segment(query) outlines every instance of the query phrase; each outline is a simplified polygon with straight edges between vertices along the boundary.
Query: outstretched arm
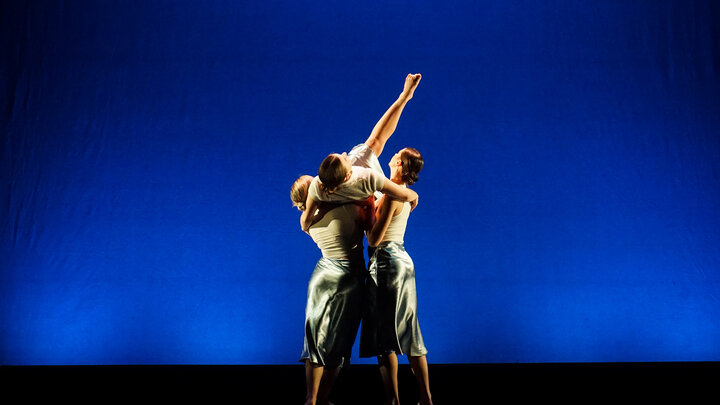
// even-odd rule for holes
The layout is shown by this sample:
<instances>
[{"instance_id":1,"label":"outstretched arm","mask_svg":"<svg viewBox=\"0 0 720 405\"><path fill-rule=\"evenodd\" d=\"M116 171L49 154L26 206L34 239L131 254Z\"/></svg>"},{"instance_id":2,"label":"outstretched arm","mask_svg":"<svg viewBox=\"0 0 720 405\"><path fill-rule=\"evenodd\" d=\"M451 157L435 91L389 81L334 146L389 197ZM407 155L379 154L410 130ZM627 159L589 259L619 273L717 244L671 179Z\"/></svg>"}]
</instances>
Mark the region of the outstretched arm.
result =
<instances>
[{"instance_id":1,"label":"outstretched arm","mask_svg":"<svg viewBox=\"0 0 720 405\"><path fill-rule=\"evenodd\" d=\"M383 115L377 123L365 143L368 147L372 149L376 156L380 156L388 139L394 132L397 126L399 119L406 104L413 96L414 92L418 85L421 78L421 74L408 74L405 80L404 89L398 98Z\"/></svg>"},{"instance_id":2,"label":"outstretched arm","mask_svg":"<svg viewBox=\"0 0 720 405\"><path fill-rule=\"evenodd\" d=\"M401 186L389 180L386 180L383 187L379 190L384 194L395 200L402 202L410 202L413 210L417 206L418 200L418 194L414 191L409 188Z\"/></svg>"}]
</instances>

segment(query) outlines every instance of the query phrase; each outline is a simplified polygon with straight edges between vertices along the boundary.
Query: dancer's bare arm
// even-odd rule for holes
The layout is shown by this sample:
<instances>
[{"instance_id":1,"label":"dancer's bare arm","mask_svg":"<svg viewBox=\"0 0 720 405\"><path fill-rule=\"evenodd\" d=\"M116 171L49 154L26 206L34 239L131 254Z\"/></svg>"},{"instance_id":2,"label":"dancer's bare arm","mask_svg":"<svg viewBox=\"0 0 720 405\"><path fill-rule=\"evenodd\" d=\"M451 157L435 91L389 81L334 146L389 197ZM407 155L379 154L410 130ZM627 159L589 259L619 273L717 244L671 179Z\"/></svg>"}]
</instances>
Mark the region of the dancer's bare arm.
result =
<instances>
[{"instance_id":1,"label":"dancer's bare arm","mask_svg":"<svg viewBox=\"0 0 720 405\"><path fill-rule=\"evenodd\" d=\"M409 188L400 186L390 180L386 180L383 186L379 191L394 200L401 202L410 202L413 209L417 206L419 197L416 192ZM320 207L319 202L308 196L306 202L306 208L301 215L300 222L302 230L307 233L310 227L314 223L322 217L322 215L315 215L315 211Z\"/></svg>"},{"instance_id":2,"label":"dancer's bare arm","mask_svg":"<svg viewBox=\"0 0 720 405\"><path fill-rule=\"evenodd\" d=\"M389 180L386 180L383 187L380 191L384 194L395 200L402 202L410 202L413 210L418 204L418 194L410 188L403 187Z\"/></svg>"},{"instance_id":3,"label":"dancer's bare arm","mask_svg":"<svg viewBox=\"0 0 720 405\"><path fill-rule=\"evenodd\" d=\"M388 139L394 132L397 126L399 119L406 104L413 96L414 92L418 85L421 78L421 74L408 74L405 80L404 89L398 98L384 114L376 124L367 140L365 144L372 149L376 156L380 156Z\"/></svg>"},{"instance_id":4,"label":"dancer's bare arm","mask_svg":"<svg viewBox=\"0 0 720 405\"><path fill-rule=\"evenodd\" d=\"M383 197L378 203L378 205L375 216L376 220L372 228L367 232L367 238L369 246L377 246L378 243L381 242L388 228L392 218L402 209L403 203L398 201Z\"/></svg>"},{"instance_id":5,"label":"dancer's bare arm","mask_svg":"<svg viewBox=\"0 0 720 405\"><path fill-rule=\"evenodd\" d=\"M306 200L305 209L302 213L300 220L301 228L304 232L308 233L310 226L318 220L315 217L315 213L319 206L317 201L308 196Z\"/></svg>"}]
</instances>

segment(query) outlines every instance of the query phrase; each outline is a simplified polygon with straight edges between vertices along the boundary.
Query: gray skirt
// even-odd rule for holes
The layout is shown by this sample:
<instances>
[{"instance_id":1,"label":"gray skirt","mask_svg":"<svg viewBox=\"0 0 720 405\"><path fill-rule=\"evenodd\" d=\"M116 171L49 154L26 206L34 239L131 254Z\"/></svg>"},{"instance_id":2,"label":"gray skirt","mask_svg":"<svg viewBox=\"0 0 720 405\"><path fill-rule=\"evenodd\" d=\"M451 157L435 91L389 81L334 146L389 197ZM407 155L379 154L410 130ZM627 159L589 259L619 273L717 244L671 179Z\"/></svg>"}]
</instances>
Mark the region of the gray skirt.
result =
<instances>
[{"instance_id":1,"label":"gray skirt","mask_svg":"<svg viewBox=\"0 0 720 405\"><path fill-rule=\"evenodd\" d=\"M383 242L377 248L370 250L369 274L366 284L366 292L361 333L360 357L371 357L390 353L403 354L410 356L421 356L427 353L419 326L417 315L417 299L414 264L401 243L395 242Z\"/></svg>"},{"instance_id":2,"label":"gray skirt","mask_svg":"<svg viewBox=\"0 0 720 405\"><path fill-rule=\"evenodd\" d=\"M362 254L354 260L335 259L323 257L317 263L308 285L305 324L305 332L303 350L299 361L304 362L308 360L318 365L330 367L339 367L350 362L352 348L358 331L362 313L363 287L366 271Z\"/></svg>"}]
</instances>

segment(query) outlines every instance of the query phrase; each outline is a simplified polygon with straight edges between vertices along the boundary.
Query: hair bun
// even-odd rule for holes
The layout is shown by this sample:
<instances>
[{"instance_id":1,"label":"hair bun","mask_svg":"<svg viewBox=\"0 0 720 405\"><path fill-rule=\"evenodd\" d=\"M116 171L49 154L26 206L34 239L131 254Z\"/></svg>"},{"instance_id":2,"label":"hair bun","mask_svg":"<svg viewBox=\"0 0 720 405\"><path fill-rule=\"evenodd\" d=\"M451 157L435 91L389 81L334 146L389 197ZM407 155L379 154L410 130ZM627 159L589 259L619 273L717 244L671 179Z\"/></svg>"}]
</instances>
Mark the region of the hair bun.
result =
<instances>
[{"instance_id":1,"label":"hair bun","mask_svg":"<svg viewBox=\"0 0 720 405\"><path fill-rule=\"evenodd\" d=\"M407 181L408 185L411 185L415 183L418 179L418 173L416 172L409 172L407 175Z\"/></svg>"},{"instance_id":2,"label":"hair bun","mask_svg":"<svg viewBox=\"0 0 720 405\"><path fill-rule=\"evenodd\" d=\"M418 179L418 174L421 170L424 164L424 161L421 154L416 149L408 147L402 151L401 158L403 169L402 177L403 181L409 185L414 184Z\"/></svg>"}]
</instances>

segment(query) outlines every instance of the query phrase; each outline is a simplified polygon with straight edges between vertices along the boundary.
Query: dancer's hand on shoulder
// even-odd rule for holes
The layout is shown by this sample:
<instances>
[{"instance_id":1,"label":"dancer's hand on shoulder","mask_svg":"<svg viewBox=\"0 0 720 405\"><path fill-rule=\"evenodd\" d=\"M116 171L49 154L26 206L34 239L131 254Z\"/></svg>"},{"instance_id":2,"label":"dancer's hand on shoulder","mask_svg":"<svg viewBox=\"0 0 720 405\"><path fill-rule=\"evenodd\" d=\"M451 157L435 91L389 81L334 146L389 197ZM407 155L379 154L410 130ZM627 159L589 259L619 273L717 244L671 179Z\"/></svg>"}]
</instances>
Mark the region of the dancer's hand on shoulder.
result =
<instances>
[{"instance_id":1,"label":"dancer's hand on shoulder","mask_svg":"<svg viewBox=\"0 0 720 405\"><path fill-rule=\"evenodd\" d=\"M414 200L410 202L411 210L411 211L415 209L418 204L419 197Z\"/></svg>"}]
</instances>

